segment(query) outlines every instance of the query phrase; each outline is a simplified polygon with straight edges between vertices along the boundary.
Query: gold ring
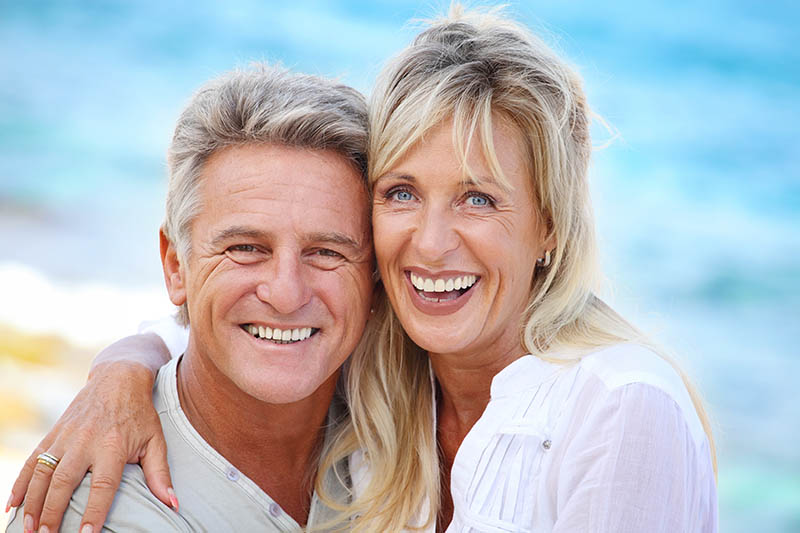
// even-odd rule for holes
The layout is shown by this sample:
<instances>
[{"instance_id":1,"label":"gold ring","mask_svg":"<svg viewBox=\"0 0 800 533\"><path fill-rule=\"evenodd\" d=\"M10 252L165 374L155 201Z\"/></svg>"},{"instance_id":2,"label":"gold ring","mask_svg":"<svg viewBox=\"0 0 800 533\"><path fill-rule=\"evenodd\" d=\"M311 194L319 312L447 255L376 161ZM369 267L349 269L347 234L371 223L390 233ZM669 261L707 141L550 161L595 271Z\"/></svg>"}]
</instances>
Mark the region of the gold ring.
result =
<instances>
[{"instance_id":1,"label":"gold ring","mask_svg":"<svg viewBox=\"0 0 800 533\"><path fill-rule=\"evenodd\" d=\"M45 452L37 455L37 462L50 468L55 470L57 466L60 461L61 460L51 454Z\"/></svg>"}]
</instances>

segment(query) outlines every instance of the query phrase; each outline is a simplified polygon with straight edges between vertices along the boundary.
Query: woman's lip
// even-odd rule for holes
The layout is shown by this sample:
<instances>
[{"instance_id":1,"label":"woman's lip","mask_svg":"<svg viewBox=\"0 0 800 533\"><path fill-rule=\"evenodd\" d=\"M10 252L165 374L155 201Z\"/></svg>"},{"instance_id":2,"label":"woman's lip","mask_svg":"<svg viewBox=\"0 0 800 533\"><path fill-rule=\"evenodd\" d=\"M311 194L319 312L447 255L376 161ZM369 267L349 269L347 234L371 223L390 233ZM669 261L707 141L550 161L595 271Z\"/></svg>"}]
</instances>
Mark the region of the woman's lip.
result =
<instances>
[{"instance_id":1,"label":"woman's lip","mask_svg":"<svg viewBox=\"0 0 800 533\"><path fill-rule=\"evenodd\" d=\"M434 279L458 277L473 275L479 278L480 276L472 272L456 270L445 270L436 272L432 272L428 270L417 267L409 267L404 269L403 269L407 278L412 271L416 275Z\"/></svg>"},{"instance_id":2,"label":"woman's lip","mask_svg":"<svg viewBox=\"0 0 800 533\"><path fill-rule=\"evenodd\" d=\"M426 314L433 315L446 315L454 313L461 309L469 300L474 292L472 289L480 282L480 278L463 294L452 300L435 302L424 298L411 283L410 275L410 271L406 271L404 278L413 305L420 311ZM443 277L440 273L438 277Z\"/></svg>"}]
</instances>

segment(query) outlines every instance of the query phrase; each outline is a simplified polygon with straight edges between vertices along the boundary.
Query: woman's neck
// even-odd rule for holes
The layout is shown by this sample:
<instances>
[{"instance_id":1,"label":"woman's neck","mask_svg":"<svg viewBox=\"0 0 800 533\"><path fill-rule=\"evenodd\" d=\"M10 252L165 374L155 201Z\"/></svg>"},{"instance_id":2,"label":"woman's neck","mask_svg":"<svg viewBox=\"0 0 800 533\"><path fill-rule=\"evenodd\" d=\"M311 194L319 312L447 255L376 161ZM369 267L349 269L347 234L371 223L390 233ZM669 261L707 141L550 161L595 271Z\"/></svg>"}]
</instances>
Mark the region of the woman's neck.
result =
<instances>
[{"instance_id":1,"label":"woman's neck","mask_svg":"<svg viewBox=\"0 0 800 533\"><path fill-rule=\"evenodd\" d=\"M441 468L440 485L441 503L437 519L437 532L444 531L452 519L454 509L450 491L450 475L455 456L463 440L482 415L491 398L491 386L493 378L507 366L524 354L524 348L514 345L504 350L494 350L490 353L476 354L439 354L429 353L431 364L438 383L437 441L441 456Z\"/></svg>"},{"instance_id":2,"label":"woman's neck","mask_svg":"<svg viewBox=\"0 0 800 533\"><path fill-rule=\"evenodd\" d=\"M515 343L494 350L490 353L470 354L429 354L433 370L440 388L440 401L438 406L439 420L458 433L462 439L480 417L488 404L490 398L492 379L501 371L525 353L524 348Z\"/></svg>"}]
</instances>

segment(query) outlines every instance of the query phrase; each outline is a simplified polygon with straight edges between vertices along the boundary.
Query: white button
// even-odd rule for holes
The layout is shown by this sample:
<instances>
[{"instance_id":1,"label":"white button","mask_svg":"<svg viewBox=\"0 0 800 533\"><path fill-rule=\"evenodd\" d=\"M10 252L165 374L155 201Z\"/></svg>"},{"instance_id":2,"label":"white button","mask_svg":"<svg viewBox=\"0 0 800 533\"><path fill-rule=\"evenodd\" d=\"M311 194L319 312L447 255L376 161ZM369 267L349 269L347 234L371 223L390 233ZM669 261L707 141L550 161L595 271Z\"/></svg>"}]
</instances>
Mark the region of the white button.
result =
<instances>
[{"instance_id":1,"label":"white button","mask_svg":"<svg viewBox=\"0 0 800 533\"><path fill-rule=\"evenodd\" d=\"M548 439L542 442L542 446L545 450L549 450L551 448L552 444L551 440Z\"/></svg>"},{"instance_id":2,"label":"white button","mask_svg":"<svg viewBox=\"0 0 800 533\"><path fill-rule=\"evenodd\" d=\"M226 474L227 478L231 481L237 481L239 478L239 473L235 468L231 467L232 468L229 468Z\"/></svg>"},{"instance_id":3,"label":"white button","mask_svg":"<svg viewBox=\"0 0 800 533\"><path fill-rule=\"evenodd\" d=\"M278 517L280 514L281 510L278 504L273 502L274 503L271 503L269 507L269 511L270 515L274 517Z\"/></svg>"}]
</instances>

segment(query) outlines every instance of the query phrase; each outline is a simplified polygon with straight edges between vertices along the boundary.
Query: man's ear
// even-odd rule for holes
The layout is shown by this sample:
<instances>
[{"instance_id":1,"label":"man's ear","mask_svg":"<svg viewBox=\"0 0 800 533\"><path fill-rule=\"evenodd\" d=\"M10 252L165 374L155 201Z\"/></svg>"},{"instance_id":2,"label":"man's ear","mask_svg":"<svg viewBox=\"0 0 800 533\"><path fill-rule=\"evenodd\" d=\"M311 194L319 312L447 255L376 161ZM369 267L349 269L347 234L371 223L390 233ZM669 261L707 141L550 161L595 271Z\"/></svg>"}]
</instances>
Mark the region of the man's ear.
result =
<instances>
[{"instance_id":1,"label":"man's ear","mask_svg":"<svg viewBox=\"0 0 800 533\"><path fill-rule=\"evenodd\" d=\"M175 247L165 234L162 227L159 232L161 258L165 281L166 286L170 299L174 305L179 306L183 305L186 301L186 292L184 284L184 271L181 264Z\"/></svg>"}]
</instances>

